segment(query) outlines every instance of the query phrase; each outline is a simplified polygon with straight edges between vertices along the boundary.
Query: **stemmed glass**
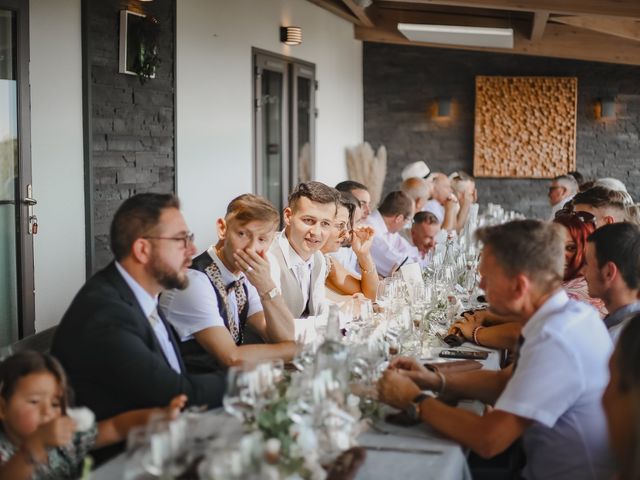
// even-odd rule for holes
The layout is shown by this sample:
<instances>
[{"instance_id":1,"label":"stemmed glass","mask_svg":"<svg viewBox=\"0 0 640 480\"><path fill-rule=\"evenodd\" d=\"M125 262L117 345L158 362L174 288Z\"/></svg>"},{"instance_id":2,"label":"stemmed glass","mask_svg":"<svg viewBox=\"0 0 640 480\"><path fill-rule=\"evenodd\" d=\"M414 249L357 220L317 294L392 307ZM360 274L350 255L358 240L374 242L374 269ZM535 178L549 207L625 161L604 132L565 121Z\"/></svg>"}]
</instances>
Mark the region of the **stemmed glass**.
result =
<instances>
[{"instance_id":1,"label":"stemmed glass","mask_svg":"<svg viewBox=\"0 0 640 480\"><path fill-rule=\"evenodd\" d=\"M223 398L223 405L226 412L235 417L245 422L251 422L254 418L254 411L256 404L256 373L254 368L245 366L237 366L229 368L227 375L227 386L225 394Z\"/></svg>"}]
</instances>

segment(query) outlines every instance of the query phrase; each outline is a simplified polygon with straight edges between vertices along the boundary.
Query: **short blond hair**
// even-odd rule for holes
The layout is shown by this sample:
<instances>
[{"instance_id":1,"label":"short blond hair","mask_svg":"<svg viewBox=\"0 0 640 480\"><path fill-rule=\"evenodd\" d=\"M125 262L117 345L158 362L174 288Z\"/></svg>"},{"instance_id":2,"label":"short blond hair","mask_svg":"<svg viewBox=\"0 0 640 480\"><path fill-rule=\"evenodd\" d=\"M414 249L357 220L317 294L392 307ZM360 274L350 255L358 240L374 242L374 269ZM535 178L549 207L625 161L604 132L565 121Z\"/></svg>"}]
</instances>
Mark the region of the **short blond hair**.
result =
<instances>
[{"instance_id":1,"label":"short blond hair","mask_svg":"<svg viewBox=\"0 0 640 480\"><path fill-rule=\"evenodd\" d=\"M543 292L549 292L558 287L564 277L564 237L563 226L557 224L528 219L514 221L495 226L481 228L476 231L476 239L482 242L485 247L489 247L497 262L510 277L525 273Z\"/></svg>"},{"instance_id":2,"label":"short blond hair","mask_svg":"<svg viewBox=\"0 0 640 480\"><path fill-rule=\"evenodd\" d=\"M265 198L252 194L243 194L233 199L228 205L225 216L225 221L229 221L233 220L238 222L242 225L255 221L272 223L276 229L280 221L280 217L279 213L273 205Z\"/></svg>"}]
</instances>

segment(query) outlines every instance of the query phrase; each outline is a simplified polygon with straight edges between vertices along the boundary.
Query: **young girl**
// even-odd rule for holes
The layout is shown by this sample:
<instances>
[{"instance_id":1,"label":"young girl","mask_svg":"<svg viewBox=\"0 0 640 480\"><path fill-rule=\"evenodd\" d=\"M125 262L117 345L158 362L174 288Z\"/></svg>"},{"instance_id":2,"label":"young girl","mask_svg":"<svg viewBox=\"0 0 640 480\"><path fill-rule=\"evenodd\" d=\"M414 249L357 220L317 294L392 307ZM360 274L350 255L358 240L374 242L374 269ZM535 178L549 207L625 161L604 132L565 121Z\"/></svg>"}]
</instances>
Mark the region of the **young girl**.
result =
<instances>
[{"instance_id":1,"label":"young girl","mask_svg":"<svg viewBox=\"0 0 640 480\"><path fill-rule=\"evenodd\" d=\"M13 355L0 364L0 479L18 480L52 478L60 479L77 478L85 456L89 450L123 441L132 427L145 424L153 414L165 414L170 418L175 418L187 401L184 395L174 397L167 408L155 408L126 412L90 426L87 430L79 431L74 421L67 415L68 401L68 388L66 376L60 364L51 356L33 351L25 351Z\"/></svg>"}]
</instances>

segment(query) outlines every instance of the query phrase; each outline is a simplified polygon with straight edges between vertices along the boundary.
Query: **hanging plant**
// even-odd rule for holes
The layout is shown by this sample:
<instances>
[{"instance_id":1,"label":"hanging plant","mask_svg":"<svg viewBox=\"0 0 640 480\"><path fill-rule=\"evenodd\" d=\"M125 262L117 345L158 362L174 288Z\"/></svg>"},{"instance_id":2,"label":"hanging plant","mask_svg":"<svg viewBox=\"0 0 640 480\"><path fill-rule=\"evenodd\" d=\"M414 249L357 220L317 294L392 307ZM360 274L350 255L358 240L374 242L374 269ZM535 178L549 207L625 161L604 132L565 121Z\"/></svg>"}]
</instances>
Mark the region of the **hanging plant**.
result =
<instances>
[{"instance_id":1,"label":"hanging plant","mask_svg":"<svg viewBox=\"0 0 640 480\"><path fill-rule=\"evenodd\" d=\"M161 60L158 53L158 43L160 32L160 21L154 16L148 15L137 22L135 31L132 32L136 42L137 48L133 64L133 70L139 77L140 83L144 84L147 80L155 75L156 69L160 64Z\"/></svg>"}]
</instances>

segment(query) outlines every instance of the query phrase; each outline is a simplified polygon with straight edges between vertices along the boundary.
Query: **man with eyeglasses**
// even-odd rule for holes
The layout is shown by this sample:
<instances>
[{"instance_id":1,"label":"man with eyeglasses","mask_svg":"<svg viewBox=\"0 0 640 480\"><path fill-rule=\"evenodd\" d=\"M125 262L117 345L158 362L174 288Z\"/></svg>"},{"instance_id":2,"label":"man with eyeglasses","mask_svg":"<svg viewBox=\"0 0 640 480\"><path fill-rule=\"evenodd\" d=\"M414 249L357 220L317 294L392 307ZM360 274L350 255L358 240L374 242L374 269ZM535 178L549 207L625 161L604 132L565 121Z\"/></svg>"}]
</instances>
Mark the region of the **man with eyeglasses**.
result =
<instances>
[{"instance_id":1,"label":"man with eyeglasses","mask_svg":"<svg viewBox=\"0 0 640 480\"><path fill-rule=\"evenodd\" d=\"M549 220L553 220L557 211L563 208L565 204L571 200L578 191L579 185L573 176L566 174L568 175L561 175L554 178L548 190L548 196L551 207L551 212Z\"/></svg>"},{"instance_id":2,"label":"man with eyeglasses","mask_svg":"<svg viewBox=\"0 0 640 480\"><path fill-rule=\"evenodd\" d=\"M590 296L602 299L609 314L603 319L615 344L619 336L630 319L640 312L640 303L638 299L640 292L640 227L626 222L604 225L589 236L587 240L584 274Z\"/></svg>"},{"instance_id":3,"label":"man with eyeglasses","mask_svg":"<svg viewBox=\"0 0 640 480\"><path fill-rule=\"evenodd\" d=\"M180 211L179 199L170 194L143 193L129 198L118 209L111 224L110 241L115 261L89 279L73 300L57 328L51 351L62 363L74 388L77 403L91 409L99 420L130 410L167 405L175 395L185 394L192 405L220 406L224 391L224 376L217 374L188 375L171 329L157 309L158 294L164 289L184 289L188 284L187 270L195 250L193 238Z\"/></svg>"}]
</instances>

